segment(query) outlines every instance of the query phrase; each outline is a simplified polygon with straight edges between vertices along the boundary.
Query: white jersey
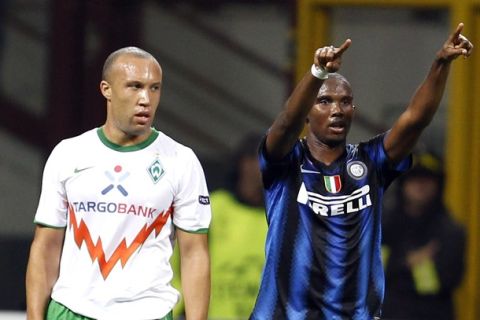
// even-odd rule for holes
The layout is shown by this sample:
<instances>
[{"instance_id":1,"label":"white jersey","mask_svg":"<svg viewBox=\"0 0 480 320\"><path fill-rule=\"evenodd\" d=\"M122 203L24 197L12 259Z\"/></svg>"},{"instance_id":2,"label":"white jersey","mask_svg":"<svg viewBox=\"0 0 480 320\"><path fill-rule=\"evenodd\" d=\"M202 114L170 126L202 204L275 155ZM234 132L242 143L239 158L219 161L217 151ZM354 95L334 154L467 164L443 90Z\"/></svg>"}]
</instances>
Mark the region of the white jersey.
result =
<instances>
[{"instance_id":1,"label":"white jersey","mask_svg":"<svg viewBox=\"0 0 480 320\"><path fill-rule=\"evenodd\" d=\"M208 191L202 167L192 150L176 142L164 134L153 129L148 140L136 146L122 147L107 141L102 129L93 129L79 136L61 141L53 150L45 166L41 196L35 218L36 223L52 227L66 228L59 277L53 288L52 298L75 312L88 317L99 319L154 319L163 317L173 308L179 298L179 293L170 284L173 273L169 262L174 244L174 226L188 232L206 233L210 224L211 214Z\"/></svg>"}]
</instances>

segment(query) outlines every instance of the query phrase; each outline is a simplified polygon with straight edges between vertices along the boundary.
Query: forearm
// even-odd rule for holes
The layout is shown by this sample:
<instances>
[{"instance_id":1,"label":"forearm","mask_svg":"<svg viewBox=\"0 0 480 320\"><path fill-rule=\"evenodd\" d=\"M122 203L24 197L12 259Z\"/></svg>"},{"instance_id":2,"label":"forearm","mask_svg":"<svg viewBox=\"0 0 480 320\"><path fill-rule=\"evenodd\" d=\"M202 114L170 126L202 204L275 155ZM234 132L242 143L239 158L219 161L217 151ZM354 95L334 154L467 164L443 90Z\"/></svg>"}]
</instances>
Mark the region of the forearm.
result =
<instances>
[{"instance_id":1,"label":"forearm","mask_svg":"<svg viewBox=\"0 0 480 320\"><path fill-rule=\"evenodd\" d=\"M44 319L53 286L58 277L59 271L60 259L63 242L64 230L40 227L37 227L34 240L31 245L29 259L27 267L26 278L27 317L28 320Z\"/></svg>"},{"instance_id":2,"label":"forearm","mask_svg":"<svg viewBox=\"0 0 480 320\"><path fill-rule=\"evenodd\" d=\"M411 151L424 129L429 125L435 114L438 108L444 92L449 71L450 66L450 62L446 61L441 61L437 58L433 63L427 76L413 96L410 103L403 114L399 118L386 138L384 142L385 149L390 159L394 162L400 161Z\"/></svg>"},{"instance_id":3,"label":"forearm","mask_svg":"<svg viewBox=\"0 0 480 320\"><path fill-rule=\"evenodd\" d=\"M181 263L181 275L182 287L185 304L185 311L187 320L204 320L208 318L208 311L210 296L210 261L208 251L204 250L198 250L187 255L182 256Z\"/></svg>"},{"instance_id":4,"label":"forearm","mask_svg":"<svg viewBox=\"0 0 480 320\"><path fill-rule=\"evenodd\" d=\"M42 253L43 250L34 244L32 245L26 276L27 309L27 317L29 320L40 319L44 319L46 310L54 283L58 276L58 267L53 267L49 259L51 258L46 258L44 253Z\"/></svg>"},{"instance_id":5,"label":"forearm","mask_svg":"<svg viewBox=\"0 0 480 320\"><path fill-rule=\"evenodd\" d=\"M267 145L268 151L272 158L282 158L293 146L304 127L307 116L314 104L320 87L323 81L312 76L311 72L307 72L292 93L286 102L283 110L276 119L270 130Z\"/></svg>"},{"instance_id":6,"label":"forearm","mask_svg":"<svg viewBox=\"0 0 480 320\"><path fill-rule=\"evenodd\" d=\"M422 128L426 127L431 121L439 106L444 93L451 63L442 59L436 58L433 63L427 76L415 93L407 110L411 116L412 126Z\"/></svg>"}]
</instances>

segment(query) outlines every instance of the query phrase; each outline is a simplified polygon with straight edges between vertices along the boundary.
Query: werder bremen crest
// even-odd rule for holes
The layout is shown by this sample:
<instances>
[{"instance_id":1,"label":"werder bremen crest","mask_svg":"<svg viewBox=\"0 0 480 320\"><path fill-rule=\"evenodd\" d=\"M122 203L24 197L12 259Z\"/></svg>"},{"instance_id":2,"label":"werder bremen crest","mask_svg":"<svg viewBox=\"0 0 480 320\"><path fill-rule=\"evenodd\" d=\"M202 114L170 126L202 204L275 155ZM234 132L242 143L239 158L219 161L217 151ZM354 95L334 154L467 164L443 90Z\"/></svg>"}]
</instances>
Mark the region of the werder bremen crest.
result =
<instances>
[{"instance_id":1,"label":"werder bremen crest","mask_svg":"<svg viewBox=\"0 0 480 320\"><path fill-rule=\"evenodd\" d=\"M156 160L147 168L147 170L152 180L155 184L160 180L165 172L161 163L158 159L154 159Z\"/></svg>"}]
</instances>

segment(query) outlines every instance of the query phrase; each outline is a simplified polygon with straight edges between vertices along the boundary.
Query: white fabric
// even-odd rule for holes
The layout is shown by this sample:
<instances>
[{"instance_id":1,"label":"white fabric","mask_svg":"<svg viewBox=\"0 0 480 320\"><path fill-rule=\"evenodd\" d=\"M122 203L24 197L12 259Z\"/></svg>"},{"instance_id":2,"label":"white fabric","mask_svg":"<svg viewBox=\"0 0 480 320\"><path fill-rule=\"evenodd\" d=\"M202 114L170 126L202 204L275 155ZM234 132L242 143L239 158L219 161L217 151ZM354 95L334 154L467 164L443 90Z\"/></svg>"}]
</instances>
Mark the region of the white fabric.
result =
<instances>
[{"instance_id":1,"label":"white fabric","mask_svg":"<svg viewBox=\"0 0 480 320\"><path fill-rule=\"evenodd\" d=\"M100 139L96 128L77 137L61 141L52 152L45 166L41 196L35 218L36 223L57 227L67 227L61 262L59 278L53 289L52 298L77 313L97 319L150 319L161 318L171 310L179 298L179 293L170 285L172 270L169 261L173 249L174 237L174 225L189 232L205 231L209 226L211 215L207 188L202 167L192 150L176 142L160 132L152 144L140 146L136 151L131 147L118 149ZM156 182L149 170L155 162L157 167Z\"/></svg>"}]
</instances>

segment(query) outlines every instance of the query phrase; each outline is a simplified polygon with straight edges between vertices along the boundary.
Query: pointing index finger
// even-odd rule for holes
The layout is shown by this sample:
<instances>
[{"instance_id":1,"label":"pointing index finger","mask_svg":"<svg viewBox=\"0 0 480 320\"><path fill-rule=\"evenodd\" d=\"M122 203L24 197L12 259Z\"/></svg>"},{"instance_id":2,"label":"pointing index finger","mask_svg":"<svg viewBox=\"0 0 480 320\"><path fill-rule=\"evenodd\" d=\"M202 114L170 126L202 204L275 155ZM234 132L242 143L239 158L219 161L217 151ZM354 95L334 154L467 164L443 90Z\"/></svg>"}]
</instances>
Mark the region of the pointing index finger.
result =
<instances>
[{"instance_id":1,"label":"pointing index finger","mask_svg":"<svg viewBox=\"0 0 480 320\"><path fill-rule=\"evenodd\" d=\"M463 23L459 23L455 31L450 37L450 42L454 42L457 38L458 39L460 34L463 29L464 25Z\"/></svg>"},{"instance_id":2,"label":"pointing index finger","mask_svg":"<svg viewBox=\"0 0 480 320\"><path fill-rule=\"evenodd\" d=\"M336 53L337 56L341 55L348 49L351 44L351 39L347 39L338 49Z\"/></svg>"}]
</instances>

